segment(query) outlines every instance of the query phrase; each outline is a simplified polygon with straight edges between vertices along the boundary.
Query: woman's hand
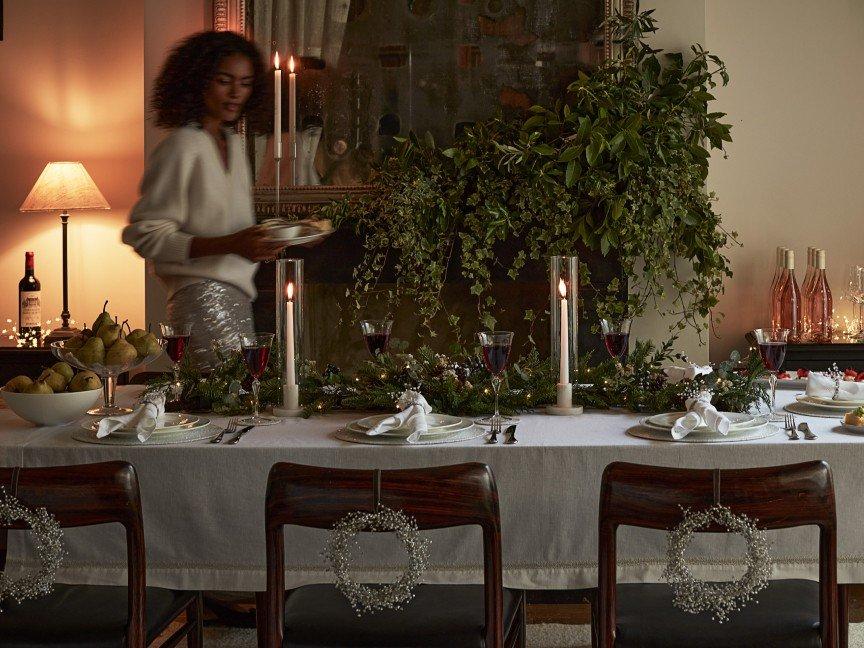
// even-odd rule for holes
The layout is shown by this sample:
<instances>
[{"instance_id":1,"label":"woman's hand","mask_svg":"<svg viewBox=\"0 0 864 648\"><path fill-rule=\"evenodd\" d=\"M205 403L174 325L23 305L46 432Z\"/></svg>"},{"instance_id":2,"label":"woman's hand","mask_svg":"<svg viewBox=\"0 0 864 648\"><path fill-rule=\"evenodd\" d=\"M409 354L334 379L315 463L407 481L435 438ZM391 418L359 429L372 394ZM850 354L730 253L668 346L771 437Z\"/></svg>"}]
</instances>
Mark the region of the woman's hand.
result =
<instances>
[{"instance_id":1,"label":"woman's hand","mask_svg":"<svg viewBox=\"0 0 864 648\"><path fill-rule=\"evenodd\" d=\"M208 238L202 237L195 237L192 241L190 252L190 258L197 258L214 255L235 254L254 262L271 260L286 246L284 242L275 240L271 238L266 227L259 225L255 225L226 236Z\"/></svg>"}]
</instances>

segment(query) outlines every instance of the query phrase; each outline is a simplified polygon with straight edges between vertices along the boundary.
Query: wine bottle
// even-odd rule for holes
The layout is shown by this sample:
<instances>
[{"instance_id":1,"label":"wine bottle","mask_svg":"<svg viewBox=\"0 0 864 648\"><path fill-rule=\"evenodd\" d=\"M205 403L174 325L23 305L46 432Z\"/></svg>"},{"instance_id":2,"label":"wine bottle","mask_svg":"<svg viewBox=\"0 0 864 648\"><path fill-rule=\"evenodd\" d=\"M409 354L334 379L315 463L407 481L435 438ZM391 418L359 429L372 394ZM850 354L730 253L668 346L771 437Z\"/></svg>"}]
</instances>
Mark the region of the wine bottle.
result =
<instances>
[{"instance_id":1,"label":"wine bottle","mask_svg":"<svg viewBox=\"0 0 864 648\"><path fill-rule=\"evenodd\" d=\"M780 296L780 328L789 330L788 338L790 342L799 342L801 329L802 309L800 290L795 275L795 267L794 250L786 250L785 255L785 263Z\"/></svg>"},{"instance_id":2,"label":"wine bottle","mask_svg":"<svg viewBox=\"0 0 864 648\"><path fill-rule=\"evenodd\" d=\"M809 299L810 293L813 283L815 272L816 258L817 248L808 245L807 252L807 264L805 276L800 286L802 317L801 315L800 341L804 342L809 341L812 335L812 326L810 320Z\"/></svg>"},{"instance_id":3,"label":"wine bottle","mask_svg":"<svg viewBox=\"0 0 864 648\"><path fill-rule=\"evenodd\" d=\"M19 282L19 312L18 335L19 339L24 339L27 346L38 346L41 338L41 284L35 276L34 261L34 252L28 250L25 254L25 272L23 277Z\"/></svg>"},{"instance_id":4,"label":"wine bottle","mask_svg":"<svg viewBox=\"0 0 864 648\"><path fill-rule=\"evenodd\" d=\"M833 331L833 297L826 277L827 254L824 249L817 250L816 265L807 303L808 317L812 333L811 339L815 342L825 344L831 342Z\"/></svg>"},{"instance_id":5,"label":"wine bottle","mask_svg":"<svg viewBox=\"0 0 864 648\"><path fill-rule=\"evenodd\" d=\"M769 298L770 320L773 329L780 328L780 283L783 277L785 260L785 247L778 246L776 252L776 258L774 274L769 291Z\"/></svg>"}]
</instances>

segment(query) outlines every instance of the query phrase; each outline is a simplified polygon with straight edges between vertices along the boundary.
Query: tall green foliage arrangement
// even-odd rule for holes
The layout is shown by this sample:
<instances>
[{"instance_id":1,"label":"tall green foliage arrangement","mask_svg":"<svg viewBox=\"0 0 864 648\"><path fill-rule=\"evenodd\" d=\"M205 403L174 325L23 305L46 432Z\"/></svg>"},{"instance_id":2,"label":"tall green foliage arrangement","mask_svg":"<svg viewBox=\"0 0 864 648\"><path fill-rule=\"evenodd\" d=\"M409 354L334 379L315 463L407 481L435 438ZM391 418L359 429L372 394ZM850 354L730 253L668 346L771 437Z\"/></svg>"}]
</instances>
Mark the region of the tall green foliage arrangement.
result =
<instances>
[{"instance_id":1,"label":"tall green foliage arrangement","mask_svg":"<svg viewBox=\"0 0 864 648\"><path fill-rule=\"evenodd\" d=\"M631 17L615 15L610 28L620 54L572 83L554 106L533 106L527 118L493 118L468 128L451 148L439 149L430 137L408 136L374 174L371 192L328 204L324 214L361 235L366 255L354 272L355 284L349 293L357 310L365 308L369 299L383 294L393 308L402 299L411 299L431 332L433 319L447 313L440 296L446 278L467 279L485 327L494 327L496 308L490 291L497 247L504 242L516 252L506 272L514 280L528 262L543 262L550 254L572 254L580 244L606 255L615 250L629 285L629 299L622 304L618 282L613 281L598 303L599 315L639 315L650 306L675 317L675 328L703 328L731 272L724 250L736 236L724 230L705 186L711 149L721 149L731 138L723 113L709 111L714 86L729 82L723 61L696 44L688 60L680 53L664 53L651 47L644 38L658 29L650 10ZM396 286L385 290L378 285L384 269L390 263L395 268ZM660 306L669 291L672 306Z\"/></svg>"}]
</instances>

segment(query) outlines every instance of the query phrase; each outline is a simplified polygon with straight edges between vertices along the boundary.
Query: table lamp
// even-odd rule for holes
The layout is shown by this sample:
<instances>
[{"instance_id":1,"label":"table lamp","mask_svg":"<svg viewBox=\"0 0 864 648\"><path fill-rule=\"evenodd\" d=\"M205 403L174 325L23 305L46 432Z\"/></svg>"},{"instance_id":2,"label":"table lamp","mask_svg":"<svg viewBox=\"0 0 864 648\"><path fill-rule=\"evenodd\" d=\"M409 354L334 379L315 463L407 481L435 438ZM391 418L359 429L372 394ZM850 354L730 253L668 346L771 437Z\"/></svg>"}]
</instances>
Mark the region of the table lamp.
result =
<instances>
[{"instance_id":1,"label":"table lamp","mask_svg":"<svg viewBox=\"0 0 864 648\"><path fill-rule=\"evenodd\" d=\"M62 270L63 294L62 327L52 330L44 342L46 346L54 341L61 340L74 336L78 331L69 326L70 315L68 307L67 233L69 210L96 209L111 209L81 162L50 162L45 167L20 208L21 212L40 211L61 211L60 215L62 230Z\"/></svg>"}]
</instances>

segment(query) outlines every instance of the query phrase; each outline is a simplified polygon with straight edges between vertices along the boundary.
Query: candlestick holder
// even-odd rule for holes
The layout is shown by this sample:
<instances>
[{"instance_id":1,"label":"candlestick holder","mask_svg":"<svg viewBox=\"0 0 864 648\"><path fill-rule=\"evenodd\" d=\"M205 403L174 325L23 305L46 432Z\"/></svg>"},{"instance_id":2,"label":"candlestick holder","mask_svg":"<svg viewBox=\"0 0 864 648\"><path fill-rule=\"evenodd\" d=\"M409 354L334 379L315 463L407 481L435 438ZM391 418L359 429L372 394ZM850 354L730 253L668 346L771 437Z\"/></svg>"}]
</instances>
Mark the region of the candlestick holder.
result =
<instances>
[{"instance_id":1,"label":"candlestick holder","mask_svg":"<svg viewBox=\"0 0 864 648\"><path fill-rule=\"evenodd\" d=\"M546 412L553 415L577 415L583 413L583 407L572 405L572 388L571 377L578 369L578 306L579 286L578 271L579 265L577 256L566 256L556 255L550 257L550 353L552 370L559 372L556 405L547 407ZM566 298L566 311L562 317L562 303ZM566 344L566 357L562 359L562 348ZM562 321L566 321L566 329L562 336Z\"/></svg>"},{"instance_id":2,"label":"candlestick holder","mask_svg":"<svg viewBox=\"0 0 864 648\"><path fill-rule=\"evenodd\" d=\"M277 258L276 263L276 336L283 361L282 368L283 401L281 407L274 407L274 415L288 417L302 416L303 412L299 405L299 389L297 381L303 364L304 352L303 336L305 329L305 296L303 259L294 258ZM289 375L288 308L289 300L293 308L293 349L294 353L293 372L294 376L293 381Z\"/></svg>"}]
</instances>

